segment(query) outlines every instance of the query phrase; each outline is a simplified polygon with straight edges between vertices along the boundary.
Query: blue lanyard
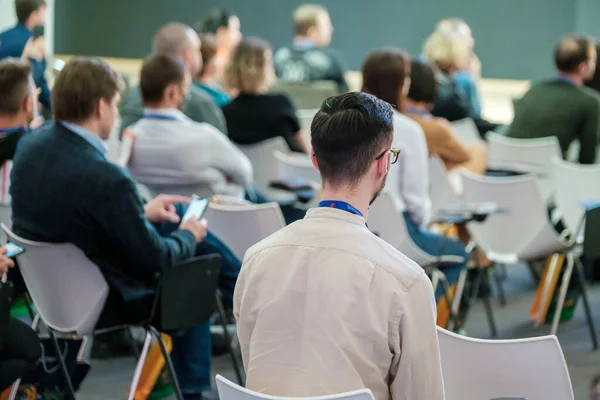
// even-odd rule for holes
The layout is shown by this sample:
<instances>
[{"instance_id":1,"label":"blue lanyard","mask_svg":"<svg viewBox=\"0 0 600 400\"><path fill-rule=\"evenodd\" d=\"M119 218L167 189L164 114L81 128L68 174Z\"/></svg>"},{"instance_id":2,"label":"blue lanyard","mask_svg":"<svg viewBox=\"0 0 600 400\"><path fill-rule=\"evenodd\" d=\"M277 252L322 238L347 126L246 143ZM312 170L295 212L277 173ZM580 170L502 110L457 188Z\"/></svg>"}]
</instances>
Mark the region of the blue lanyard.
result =
<instances>
[{"instance_id":1,"label":"blue lanyard","mask_svg":"<svg viewBox=\"0 0 600 400\"><path fill-rule=\"evenodd\" d=\"M22 126L18 126L18 127L9 128L5 128L5 129L0 128L0 134L10 134L23 131L26 131L26 127Z\"/></svg>"},{"instance_id":2,"label":"blue lanyard","mask_svg":"<svg viewBox=\"0 0 600 400\"><path fill-rule=\"evenodd\" d=\"M177 118L173 116L167 115L158 114L144 113L143 116L144 119L148 119L161 120L175 121L178 120Z\"/></svg>"},{"instance_id":3,"label":"blue lanyard","mask_svg":"<svg viewBox=\"0 0 600 400\"><path fill-rule=\"evenodd\" d=\"M342 210L359 216L364 218L363 214L357 209L349 203L343 201L329 200L324 200L319 203L317 207L330 208L334 208Z\"/></svg>"}]
</instances>

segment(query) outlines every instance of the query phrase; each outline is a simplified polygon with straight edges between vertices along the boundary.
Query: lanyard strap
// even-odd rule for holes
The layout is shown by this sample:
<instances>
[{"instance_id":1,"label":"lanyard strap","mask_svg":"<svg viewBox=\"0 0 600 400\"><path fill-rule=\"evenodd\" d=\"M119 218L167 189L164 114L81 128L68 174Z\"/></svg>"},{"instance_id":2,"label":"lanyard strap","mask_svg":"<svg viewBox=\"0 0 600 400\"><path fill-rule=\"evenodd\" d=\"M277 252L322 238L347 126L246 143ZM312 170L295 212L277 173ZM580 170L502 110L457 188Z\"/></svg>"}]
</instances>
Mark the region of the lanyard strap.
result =
<instances>
[{"instance_id":1,"label":"lanyard strap","mask_svg":"<svg viewBox=\"0 0 600 400\"><path fill-rule=\"evenodd\" d=\"M324 200L319 203L317 207L334 208L339 209L362 217L364 218L363 214L357 209L349 203L343 201L329 200Z\"/></svg>"},{"instance_id":2,"label":"lanyard strap","mask_svg":"<svg viewBox=\"0 0 600 400\"><path fill-rule=\"evenodd\" d=\"M144 113L143 115L143 119L147 119L162 120L174 121L178 120L176 117L168 115L156 114L148 113Z\"/></svg>"},{"instance_id":3,"label":"lanyard strap","mask_svg":"<svg viewBox=\"0 0 600 400\"><path fill-rule=\"evenodd\" d=\"M16 126L18 127L6 128L0 128L0 134L10 134L18 132L25 131L26 129L26 127L22 126Z\"/></svg>"}]
</instances>

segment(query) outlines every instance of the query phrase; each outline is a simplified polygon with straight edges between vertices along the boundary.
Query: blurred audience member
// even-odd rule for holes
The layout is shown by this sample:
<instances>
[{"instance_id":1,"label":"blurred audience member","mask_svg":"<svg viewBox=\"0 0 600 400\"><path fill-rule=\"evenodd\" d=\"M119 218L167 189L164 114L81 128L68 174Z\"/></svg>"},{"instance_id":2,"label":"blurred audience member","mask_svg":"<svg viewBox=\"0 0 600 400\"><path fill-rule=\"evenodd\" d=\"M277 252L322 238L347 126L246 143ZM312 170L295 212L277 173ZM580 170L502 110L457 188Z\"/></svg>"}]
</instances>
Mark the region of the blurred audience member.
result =
<instances>
[{"instance_id":1,"label":"blurred audience member","mask_svg":"<svg viewBox=\"0 0 600 400\"><path fill-rule=\"evenodd\" d=\"M450 121L454 121L470 117L476 124L480 134L484 138L487 132L495 129L499 126L481 118L468 100L459 90L453 80L456 73L464 69L471 53L468 41L457 33L450 33L434 32L426 41L423 52L426 59L436 66L436 78L438 85L438 91L436 101L431 112L434 116L442 117Z\"/></svg>"},{"instance_id":2,"label":"blurred audience member","mask_svg":"<svg viewBox=\"0 0 600 400\"><path fill-rule=\"evenodd\" d=\"M474 52L474 46L475 42L472 35L472 31L468 24L463 20L459 18L448 18L440 21L436 27L436 31L441 33L448 34L455 40L464 40L469 49L469 53L465 61L462 69L456 72L453 76L453 80L457 88L467 99L470 103L477 116L481 116L481 108L480 97L477 85L481 77L481 64L479 59Z\"/></svg>"},{"instance_id":3,"label":"blurred audience member","mask_svg":"<svg viewBox=\"0 0 600 400\"><path fill-rule=\"evenodd\" d=\"M417 60L413 60L411 64L411 85L404 106L404 112L421 126L425 134L429 154L439 156L449 170L458 167L465 168L475 173L481 174L485 173L487 162L487 149L483 141L466 147L452 131L452 125L445 119L431 116L431 111L437 95L437 84L434 69L429 63Z\"/></svg>"},{"instance_id":4,"label":"blurred audience member","mask_svg":"<svg viewBox=\"0 0 600 400\"><path fill-rule=\"evenodd\" d=\"M600 106L598 94L589 88L584 87L584 82L593 77L596 67L597 54L594 41L589 38L580 36L567 36L556 46L554 55L558 76L533 85L527 93L519 100L515 110L515 117L508 131L508 136L516 138L532 138L554 136L558 138L563 153L567 151L572 142L577 140L580 144L579 162L583 164L593 164L596 159L596 149L600 127Z\"/></svg>"},{"instance_id":5,"label":"blurred audience member","mask_svg":"<svg viewBox=\"0 0 600 400\"><path fill-rule=\"evenodd\" d=\"M257 143L275 137L284 137L291 151L308 153L308 149L302 137L300 123L296 114L296 110L290 98L285 94L267 93L274 79L272 52L269 44L260 38L251 37L243 39L233 52L229 65L225 73L225 85L239 92L238 96L229 104L222 108L226 119L230 139L236 143L244 145Z\"/></svg>"},{"instance_id":6,"label":"blurred audience member","mask_svg":"<svg viewBox=\"0 0 600 400\"><path fill-rule=\"evenodd\" d=\"M327 80L336 82L341 93L348 91L348 87L345 77L346 68L339 55L328 47L331 43L333 28L329 14L325 7L312 4L305 4L296 9L293 16L294 30L294 40L292 46L280 48L275 54L274 62L278 78L286 82L308 82L322 80Z\"/></svg>"},{"instance_id":7,"label":"blurred audience member","mask_svg":"<svg viewBox=\"0 0 600 400\"><path fill-rule=\"evenodd\" d=\"M191 76L196 76L202 68L201 43L197 34L192 28L180 23L170 23L159 30L153 39L153 53L166 55L181 61L186 67ZM188 117L197 122L205 122L210 124L225 133L227 128L222 112L209 94L197 87L192 87L188 98L184 104L183 111ZM128 127L143 117L143 110L140 87L134 87L128 91L121 107L122 129Z\"/></svg>"},{"instance_id":8,"label":"blurred audience member","mask_svg":"<svg viewBox=\"0 0 600 400\"><path fill-rule=\"evenodd\" d=\"M429 193L428 154L426 139L422 129L417 123L401 113L410 84L411 68L410 58L404 51L397 49L384 49L371 52L362 65L363 85L362 91L376 96L394 106L393 121L394 125L393 146L402 150L399 159L400 165L390 171L388 187L397 207L405 219L408 232L415 243L424 251L434 256L445 255L455 255L464 257L464 264L441 267L451 285L456 283L462 270L467 267L468 256L464 246L460 241L433 232L427 229L431 215ZM435 296L441 298L442 292L441 286Z\"/></svg>"},{"instance_id":9,"label":"blurred audience member","mask_svg":"<svg viewBox=\"0 0 600 400\"><path fill-rule=\"evenodd\" d=\"M13 226L15 233L28 239L50 242L70 242L80 248L90 260L97 264L108 282L110 290L98 327L112 326L125 323L139 323L150 315L153 303L156 276L178 262L199 254L222 253L223 259L220 284L227 286L225 296L231 296L240 264L235 258L207 236L206 222L191 218L179 225L182 210L179 204L189 202L187 197L162 195L144 205L128 172L105 159L107 140L117 119L121 82L115 71L100 60L76 57L68 63L59 75L53 88L53 110L56 121L21 139L15 155L12 174ZM208 323L173 336L173 360L184 392L194 394L210 388L210 332Z\"/></svg>"},{"instance_id":10,"label":"blurred audience member","mask_svg":"<svg viewBox=\"0 0 600 400\"><path fill-rule=\"evenodd\" d=\"M322 180L321 202L317 208L310 209L305 218L272 235L247 251L234 296L234 310L247 379L246 388L279 397L308 397L328 395L366 388L371 390L376 400L403 399L445 399L435 321L436 310L430 282L423 269L369 231L366 222L369 206L381 192L398 153L392 146L394 133L393 112L389 105L368 94L353 92L329 98L323 103L312 124L313 163L320 172Z\"/></svg>"},{"instance_id":11,"label":"blurred audience member","mask_svg":"<svg viewBox=\"0 0 600 400\"><path fill-rule=\"evenodd\" d=\"M21 58L30 62L33 69L33 76L36 86L41 90L39 100L45 107L50 108L51 102L50 96L50 91L45 77L46 65L45 55L46 51L45 40L43 36L43 32L46 19L47 9L45 0L15 0L15 10L17 15L18 23L15 27L0 33L0 59L8 57Z\"/></svg>"},{"instance_id":12,"label":"blurred audience member","mask_svg":"<svg viewBox=\"0 0 600 400\"><path fill-rule=\"evenodd\" d=\"M220 107L224 106L231 101L231 97L220 84L224 70L225 65L217 56L217 42L214 35L210 34L200 34L201 44L201 52L203 63L199 73L195 77L193 85L204 91L211 96L214 102Z\"/></svg>"},{"instance_id":13,"label":"blurred audience member","mask_svg":"<svg viewBox=\"0 0 600 400\"><path fill-rule=\"evenodd\" d=\"M228 10L222 9L214 9L204 21L197 26L197 31L204 33L211 34L215 36L217 43L217 57L220 63L224 65L228 62L230 54L242 37L240 20L235 14Z\"/></svg>"},{"instance_id":14,"label":"blurred audience member","mask_svg":"<svg viewBox=\"0 0 600 400\"><path fill-rule=\"evenodd\" d=\"M12 160L18 143L22 137L29 129L31 123L37 114L37 90L32 75L32 68L30 64L18 59L10 58L0 62L0 166L0 204L10 204L11 200L9 192L10 182L10 174L12 167Z\"/></svg>"},{"instance_id":15,"label":"blurred audience member","mask_svg":"<svg viewBox=\"0 0 600 400\"><path fill-rule=\"evenodd\" d=\"M18 379L29 373L34 371L36 367L36 362L41 358L41 345L37 334L31 327L15 318L2 316L3 320L8 324L0 327L2 331L2 339L0 342L0 392L2 392ZM0 276L7 274L8 270L14 267L14 261L6 257L7 251L5 247L0 247ZM9 312L6 308L3 312Z\"/></svg>"},{"instance_id":16,"label":"blurred audience member","mask_svg":"<svg viewBox=\"0 0 600 400\"><path fill-rule=\"evenodd\" d=\"M586 87L593 89L598 92L600 92L600 68L596 68L594 74L591 79L585 81L584 83ZM596 46L596 54L600 54L600 42L596 41L595 48Z\"/></svg>"},{"instance_id":17,"label":"blurred audience member","mask_svg":"<svg viewBox=\"0 0 600 400\"><path fill-rule=\"evenodd\" d=\"M136 181L147 186L154 195L161 192L187 195L202 194L208 197L213 194L222 194L240 197L244 196L244 187L252 182L252 166L246 156L221 132L209 124L195 122L180 111L191 85L191 77L182 62L160 54L149 58L144 62L141 73L140 84L144 106L144 117L129 128L134 136L132 154L127 166Z\"/></svg>"}]
</instances>

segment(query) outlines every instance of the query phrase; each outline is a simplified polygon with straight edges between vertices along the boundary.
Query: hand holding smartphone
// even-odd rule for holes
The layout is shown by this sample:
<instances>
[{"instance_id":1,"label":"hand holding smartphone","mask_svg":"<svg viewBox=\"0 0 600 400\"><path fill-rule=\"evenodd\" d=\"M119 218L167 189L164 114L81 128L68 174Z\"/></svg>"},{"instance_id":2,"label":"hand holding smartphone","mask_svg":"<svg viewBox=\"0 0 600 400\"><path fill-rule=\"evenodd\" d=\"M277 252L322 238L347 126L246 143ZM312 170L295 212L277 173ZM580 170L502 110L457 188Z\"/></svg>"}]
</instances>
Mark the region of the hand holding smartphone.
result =
<instances>
[{"instance_id":1,"label":"hand holding smartphone","mask_svg":"<svg viewBox=\"0 0 600 400\"><path fill-rule=\"evenodd\" d=\"M7 250L7 252L5 256L7 258L12 258L24 252L26 250L25 249L11 242L7 242L3 247Z\"/></svg>"},{"instance_id":2,"label":"hand holding smartphone","mask_svg":"<svg viewBox=\"0 0 600 400\"><path fill-rule=\"evenodd\" d=\"M209 198L199 198L196 196L194 196L183 218L182 219L182 223L186 222L186 221L192 217L199 221L205 213L209 203Z\"/></svg>"}]
</instances>

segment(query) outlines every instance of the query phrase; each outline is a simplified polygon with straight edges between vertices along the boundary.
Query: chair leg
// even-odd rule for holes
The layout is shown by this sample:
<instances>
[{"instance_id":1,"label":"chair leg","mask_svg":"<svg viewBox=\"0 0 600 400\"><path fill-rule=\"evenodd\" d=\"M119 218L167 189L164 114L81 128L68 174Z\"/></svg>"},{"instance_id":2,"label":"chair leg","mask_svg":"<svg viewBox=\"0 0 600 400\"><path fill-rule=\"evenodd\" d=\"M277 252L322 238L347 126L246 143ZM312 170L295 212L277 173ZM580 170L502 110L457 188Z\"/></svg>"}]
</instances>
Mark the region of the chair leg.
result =
<instances>
[{"instance_id":1,"label":"chair leg","mask_svg":"<svg viewBox=\"0 0 600 400\"><path fill-rule=\"evenodd\" d=\"M464 293L464 289L468 273L468 269L464 269L466 270L461 271L454 296L453 301L452 308L452 312L456 315L457 323L453 326L449 326L449 330L454 331L463 327L464 321L460 321L460 308Z\"/></svg>"},{"instance_id":2,"label":"chair leg","mask_svg":"<svg viewBox=\"0 0 600 400\"><path fill-rule=\"evenodd\" d=\"M234 352L232 346L232 340L227 329L227 318L224 306L218 292L215 293L216 298L216 302L217 306L222 327L223 327L225 339L227 343L228 351L230 355L238 383L242 386L245 386L245 384L236 354Z\"/></svg>"},{"instance_id":3,"label":"chair leg","mask_svg":"<svg viewBox=\"0 0 600 400\"><path fill-rule=\"evenodd\" d=\"M132 381L130 386L128 400L134 400L135 395L139 382L143 368L145 362L149 352L152 336L151 332L147 330L141 354L138 360Z\"/></svg>"},{"instance_id":4,"label":"chair leg","mask_svg":"<svg viewBox=\"0 0 600 400\"><path fill-rule=\"evenodd\" d=\"M25 302L28 313L33 322L33 319L34 321L36 315L33 310L32 305L33 303L31 298L28 292L25 292Z\"/></svg>"},{"instance_id":5,"label":"chair leg","mask_svg":"<svg viewBox=\"0 0 600 400\"><path fill-rule=\"evenodd\" d=\"M495 339L498 335L497 329L493 312L491 305L490 298L490 285L489 278L485 269L480 267L478 274L477 296L480 287L484 280L486 281L488 288L488 292L482 299L486 313L486 315L490 329L491 335Z\"/></svg>"},{"instance_id":6,"label":"chair leg","mask_svg":"<svg viewBox=\"0 0 600 400\"><path fill-rule=\"evenodd\" d=\"M58 341L51 328L48 327L48 331L55 350L56 356L58 360L66 382L69 393L69 399L75 400L75 393L71 378L64 359L62 355Z\"/></svg>"},{"instance_id":7,"label":"chair leg","mask_svg":"<svg viewBox=\"0 0 600 400\"><path fill-rule=\"evenodd\" d=\"M140 355L140 353L139 349L136 344L135 340L131 332L131 328L126 326L125 330L125 334L132 350L132 354L134 354L136 359L139 359Z\"/></svg>"},{"instance_id":8,"label":"chair leg","mask_svg":"<svg viewBox=\"0 0 600 400\"><path fill-rule=\"evenodd\" d=\"M596 331L595 326L591 312L588 295L587 287L587 283L585 279L585 275L581 261L578 257L575 257L575 266L578 279L581 286L582 296L586 317L588 324L592 341L593 346L593 350L598 349L598 344Z\"/></svg>"},{"instance_id":9,"label":"chair leg","mask_svg":"<svg viewBox=\"0 0 600 400\"><path fill-rule=\"evenodd\" d=\"M506 277L506 271L504 270L501 274L500 271L494 271L493 275L496 286L498 293L498 297L500 304L502 307L506 306L506 297L503 285L503 281ZM497 268L501 268L505 266L503 265L498 265Z\"/></svg>"},{"instance_id":10,"label":"chair leg","mask_svg":"<svg viewBox=\"0 0 600 400\"><path fill-rule=\"evenodd\" d=\"M561 286L560 288L558 301L555 308L555 312L550 333L552 335L556 335L562 312L564 306L564 302L566 297L568 288L571 278L573 272L574 264L574 258L571 252L566 254L567 262L567 267L563 276Z\"/></svg>"},{"instance_id":11,"label":"chair leg","mask_svg":"<svg viewBox=\"0 0 600 400\"><path fill-rule=\"evenodd\" d=\"M458 324L458 320L457 316L453 311L452 304L453 306L453 300L451 295L450 297L450 286L445 275L440 275L440 280L442 284L443 294L444 298L445 298L450 316L448 320L446 328L448 328L452 321L452 325L456 327Z\"/></svg>"},{"instance_id":12,"label":"chair leg","mask_svg":"<svg viewBox=\"0 0 600 400\"><path fill-rule=\"evenodd\" d=\"M184 400L182 390L178 380L172 360L160 333L154 326L150 325L147 328L156 338L159 344L163 357L164 357L171 380L171 382L174 388L176 398L179 400Z\"/></svg>"}]
</instances>

